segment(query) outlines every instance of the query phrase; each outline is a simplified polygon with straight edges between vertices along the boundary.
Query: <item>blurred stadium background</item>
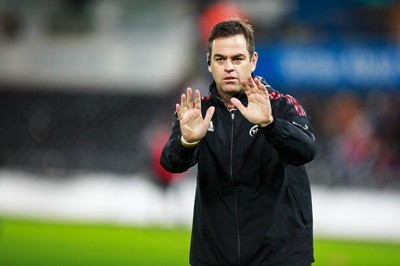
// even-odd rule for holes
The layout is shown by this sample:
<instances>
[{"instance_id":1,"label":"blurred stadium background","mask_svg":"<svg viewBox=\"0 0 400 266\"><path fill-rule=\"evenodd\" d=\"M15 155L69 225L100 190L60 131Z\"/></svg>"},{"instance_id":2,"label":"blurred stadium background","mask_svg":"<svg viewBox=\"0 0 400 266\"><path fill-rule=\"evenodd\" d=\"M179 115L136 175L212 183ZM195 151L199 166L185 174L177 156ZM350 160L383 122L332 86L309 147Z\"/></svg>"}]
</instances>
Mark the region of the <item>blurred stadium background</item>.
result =
<instances>
[{"instance_id":1,"label":"blurred stadium background","mask_svg":"<svg viewBox=\"0 0 400 266\"><path fill-rule=\"evenodd\" d=\"M210 78L206 65L205 37L213 23L234 14L250 19L256 30L256 49L261 57L255 74L264 76L274 89L292 94L303 104L314 125L318 144L318 157L308 167L313 188L315 231L317 238L354 239L365 241L400 242L400 5L398 0L239 0L233 1L147 0L0 0L0 247L2 240L2 219L35 219L122 225L190 228L195 181L195 170L181 175L170 175L160 170L157 157L173 122L174 104L188 85L206 92ZM334 265L350 265L343 262Z\"/></svg>"}]
</instances>

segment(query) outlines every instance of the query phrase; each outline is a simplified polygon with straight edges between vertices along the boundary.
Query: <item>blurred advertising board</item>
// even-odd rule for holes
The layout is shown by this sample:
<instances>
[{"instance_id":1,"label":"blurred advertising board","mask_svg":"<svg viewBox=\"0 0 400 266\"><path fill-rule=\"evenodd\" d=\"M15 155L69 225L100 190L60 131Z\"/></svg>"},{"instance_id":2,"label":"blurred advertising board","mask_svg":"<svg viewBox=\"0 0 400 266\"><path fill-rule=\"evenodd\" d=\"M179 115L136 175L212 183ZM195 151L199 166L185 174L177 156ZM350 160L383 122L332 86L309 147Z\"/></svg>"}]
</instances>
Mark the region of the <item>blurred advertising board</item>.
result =
<instances>
[{"instance_id":1,"label":"blurred advertising board","mask_svg":"<svg viewBox=\"0 0 400 266\"><path fill-rule=\"evenodd\" d=\"M255 47L259 54L259 59L256 72L264 75L270 84L281 87L306 89L315 90L332 90L340 88L359 90L400 90L400 47L383 45L348 44L344 45L340 44L322 46L310 45L278 44L278 45Z\"/></svg>"}]
</instances>

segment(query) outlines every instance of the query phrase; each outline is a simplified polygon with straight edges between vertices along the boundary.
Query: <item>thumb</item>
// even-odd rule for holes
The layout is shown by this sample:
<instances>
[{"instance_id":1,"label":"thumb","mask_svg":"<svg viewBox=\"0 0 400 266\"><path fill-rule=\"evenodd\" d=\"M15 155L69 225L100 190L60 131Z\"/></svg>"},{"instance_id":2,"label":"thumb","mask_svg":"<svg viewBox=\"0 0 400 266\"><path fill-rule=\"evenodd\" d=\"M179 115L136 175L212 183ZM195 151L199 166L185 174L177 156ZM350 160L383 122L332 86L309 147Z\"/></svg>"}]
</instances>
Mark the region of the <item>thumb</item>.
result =
<instances>
[{"instance_id":1,"label":"thumb","mask_svg":"<svg viewBox=\"0 0 400 266\"><path fill-rule=\"evenodd\" d=\"M215 110L215 108L216 107L212 106L210 107L209 107L204 118L204 122L205 121L207 125L209 124L211 120Z\"/></svg>"},{"instance_id":2,"label":"thumb","mask_svg":"<svg viewBox=\"0 0 400 266\"><path fill-rule=\"evenodd\" d=\"M245 106L236 98L232 97L234 98L231 98L231 102L242 114L245 109Z\"/></svg>"}]
</instances>

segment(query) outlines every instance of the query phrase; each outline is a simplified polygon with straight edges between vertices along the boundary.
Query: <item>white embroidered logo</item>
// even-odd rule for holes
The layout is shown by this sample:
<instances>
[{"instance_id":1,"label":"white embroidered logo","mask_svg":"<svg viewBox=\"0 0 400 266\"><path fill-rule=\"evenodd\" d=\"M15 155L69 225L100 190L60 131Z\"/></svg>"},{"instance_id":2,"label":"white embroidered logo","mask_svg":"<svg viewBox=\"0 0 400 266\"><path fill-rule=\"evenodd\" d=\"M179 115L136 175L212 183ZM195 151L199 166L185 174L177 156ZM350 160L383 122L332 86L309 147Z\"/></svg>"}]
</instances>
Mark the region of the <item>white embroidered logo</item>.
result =
<instances>
[{"instance_id":1,"label":"white embroidered logo","mask_svg":"<svg viewBox=\"0 0 400 266\"><path fill-rule=\"evenodd\" d=\"M306 124L303 126L299 124L294 121L292 123L296 126L300 127L305 130L309 129L308 128L308 125Z\"/></svg>"},{"instance_id":2,"label":"white embroidered logo","mask_svg":"<svg viewBox=\"0 0 400 266\"><path fill-rule=\"evenodd\" d=\"M213 132L214 130L213 123L211 120L208 128L208 131Z\"/></svg>"},{"instance_id":3,"label":"white embroidered logo","mask_svg":"<svg viewBox=\"0 0 400 266\"><path fill-rule=\"evenodd\" d=\"M254 137L254 136L258 131L258 125L254 125L249 131L249 135L252 137Z\"/></svg>"}]
</instances>

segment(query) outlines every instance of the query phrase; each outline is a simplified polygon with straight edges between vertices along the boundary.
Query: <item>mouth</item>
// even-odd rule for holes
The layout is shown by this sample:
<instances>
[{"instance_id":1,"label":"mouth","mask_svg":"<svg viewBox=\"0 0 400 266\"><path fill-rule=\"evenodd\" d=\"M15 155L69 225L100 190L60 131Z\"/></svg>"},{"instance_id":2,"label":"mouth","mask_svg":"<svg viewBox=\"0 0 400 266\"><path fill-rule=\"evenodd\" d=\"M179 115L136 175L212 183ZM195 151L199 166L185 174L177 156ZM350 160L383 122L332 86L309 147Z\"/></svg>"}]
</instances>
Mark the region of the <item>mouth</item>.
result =
<instances>
[{"instance_id":1,"label":"mouth","mask_svg":"<svg viewBox=\"0 0 400 266\"><path fill-rule=\"evenodd\" d=\"M237 80L238 79L232 76L228 76L223 79L225 82L233 82Z\"/></svg>"}]
</instances>

